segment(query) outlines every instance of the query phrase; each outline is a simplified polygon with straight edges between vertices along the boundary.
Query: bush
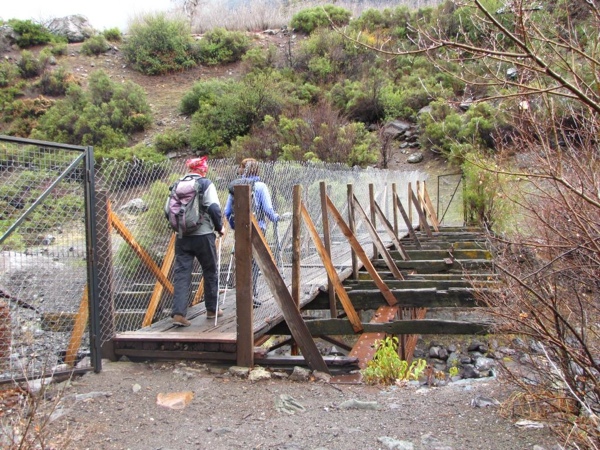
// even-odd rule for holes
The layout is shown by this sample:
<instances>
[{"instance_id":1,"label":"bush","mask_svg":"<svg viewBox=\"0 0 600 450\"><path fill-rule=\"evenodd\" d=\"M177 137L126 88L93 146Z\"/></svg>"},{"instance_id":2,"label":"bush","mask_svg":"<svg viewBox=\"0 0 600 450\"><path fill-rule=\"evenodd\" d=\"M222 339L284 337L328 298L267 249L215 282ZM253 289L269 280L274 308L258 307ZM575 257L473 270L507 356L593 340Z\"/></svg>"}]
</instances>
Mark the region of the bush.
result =
<instances>
[{"instance_id":1,"label":"bush","mask_svg":"<svg viewBox=\"0 0 600 450\"><path fill-rule=\"evenodd\" d=\"M19 68L20 74L22 77L27 79L36 77L41 74L45 67L45 63L39 59L31 52L27 50L23 50L21 53L21 56L17 63L17 67Z\"/></svg>"},{"instance_id":2,"label":"bush","mask_svg":"<svg viewBox=\"0 0 600 450\"><path fill-rule=\"evenodd\" d=\"M244 33L236 31L228 31L222 28L215 28L205 34L198 44L199 56L200 62L209 65L214 65L239 61L248 49L250 45L250 41Z\"/></svg>"},{"instance_id":3,"label":"bush","mask_svg":"<svg viewBox=\"0 0 600 450\"><path fill-rule=\"evenodd\" d=\"M126 145L128 134L146 129L151 123L150 110L145 93L141 87L131 82L121 83L112 82L103 71L97 71L90 74L88 90L84 91L79 85L72 84L68 89L66 98L55 103L53 107L40 119L39 125L33 134L36 138L78 145L93 145L106 148L114 147L118 148Z\"/></svg>"},{"instance_id":4,"label":"bush","mask_svg":"<svg viewBox=\"0 0 600 450\"><path fill-rule=\"evenodd\" d=\"M368 384L380 384L389 385L393 384L398 380L403 381L418 380L419 376L423 373L427 362L423 359L414 360L410 365L407 361L401 360L398 354L398 338L388 336L377 343L377 349L372 360L368 362L366 368L361 371L364 381Z\"/></svg>"},{"instance_id":5,"label":"bush","mask_svg":"<svg viewBox=\"0 0 600 450\"><path fill-rule=\"evenodd\" d=\"M28 48L37 45L46 44L53 41L54 37L47 28L40 24L36 24L30 20L24 20L12 19L8 21L8 25L18 34L17 45L21 48Z\"/></svg>"},{"instance_id":6,"label":"bush","mask_svg":"<svg viewBox=\"0 0 600 450\"><path fill-rule=\"evenodd\" d=\"M180 103L179 109L182 114L190 116L199 110L201 104L212 104L216 102L218 97L224 94L224 92L230 89L228 86L230 82L218 79L209 79L209 80L197 82L192 87L191 91L185 93Z\"/></svg>"},{"instance_id":7,"label":"bush","mask_svg":"<svg viewBox=\"0 0 600 450\"><path fill-rule=\"evenodd\" d=\"M13 84L17 79L20 73L19 68L15 65L7 61L0 61L0 87L3 88L7 87Z\"/></svg>"},{"instance_id":8,"label":"bush","mask_svg":"<svg viewBox=\"0 0 600 450\"><path fill-rule=\"evenodd\" d=\"M121 29L114 27L116 28L105 29L102 33L106 40L110 42L121 42L122 40L122 34L120 30Z\"/></svg>"},{"instance_id":9,"label":"bush","mask_svg":"<svg viewBox=\"0 0 600 450\"><path fill-rule=\"evenodd\" d=\"M295 30L309 34L319 27L325 27L332 23L337 27L343 26L349 23L351 15L351 11L332 5L323 5L305 9L295 14L290 23Z\"/></svg>"},{"instance_id":10,"label":"bush","mask_svg":"<svg viewBox=\"0 0 600 450\"><path fill-rule=\"evenodd\" d=\"M85 40L81 47L81 53L88 56L99 55L106 52L111 48L104 36L100 34L101 35L95 35Z\"/></svg>"},{"instance_id":11,"label":"bush","mask_svg":"<svg viewBox=\"0 0 600 450\"><path fill-rule=\"evenodd\" d=\"M146 15L139 21L131 25L129 38L123 48L124 54L126 58L136 70L148 75L158 75L171 72L181 71L196 66L198 57L198 51L189 33L189 26L184 19L167 19L163 13L154 15Z\"/></svg>"},{"instance_id":12,"label":"bush","mask_svg":"<svg viewBox=\"0 0 600 450\"><path fill-rule=\"evenodd\" d=\"M205 92L202 107L193 115L190 133L190 143L193 149L216 154L224 150L235 137L247 134L252 126L261 122L265 116L272 115L277 116L286 104L293 102L294 98L286 98L288 93L284 89L285 84L273 74L248 74L241 82L228 81L221 84L218 94ZM200 91L197 85L196 90Z\"/></svg>"},{"instance_id":13,"label":"bush","mask_svg":"<svg viewBox=\"0 0 600 450\"><path fill-rule=\"evenodd\" d=\"M178 151L188 147L189 145L189 131L181 129L179 130L169 130L161 134L157 134L154 138L154 144L156 151L162 154L166 154L173 151Z\"/></svg>"},{"instance_id":14,"label":"bush","mask_svg":"<svg viewBox=\"0 0 600 450\"><path fill-rule=\"evenodd\" d=\"M63 56L67 54L68 46L68 42L67 44L66 40L63 41L64 38L57 37L55 42L52 43L50 49L51 54L55 56Z\"/></svg>"},{"instance_id":15,"label":"bush","mask_svg":"<svg viewBox=\"0 0 600 450\"><path fill-rule=\"evenodd\" d=\"M63 96L65 95L70 84L75 82L74 76L63 67L58 67L55 71L45 71L37 84L43 95L58 96Z\"/></svg>"}]
</instances>

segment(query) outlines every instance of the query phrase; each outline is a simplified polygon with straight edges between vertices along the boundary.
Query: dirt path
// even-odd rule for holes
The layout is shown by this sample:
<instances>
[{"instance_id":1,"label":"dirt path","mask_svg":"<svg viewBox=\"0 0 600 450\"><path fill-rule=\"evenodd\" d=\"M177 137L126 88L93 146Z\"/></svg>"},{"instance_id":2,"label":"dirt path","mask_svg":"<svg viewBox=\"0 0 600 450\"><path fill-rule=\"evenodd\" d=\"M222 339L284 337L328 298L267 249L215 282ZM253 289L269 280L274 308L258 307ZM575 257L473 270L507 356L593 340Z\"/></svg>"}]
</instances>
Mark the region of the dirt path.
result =
<instances>
[{"instance_id":1,"label":"dirt path","mask_svg":"<svg viewBox=\"0 0 600 450\"><path fill-rule=\"evenodd\" d=\"M297 382L284 379L275 379L253 382L230 375L226 368L210 367L190 362L160 363L120 363L107 363L100 374L90 373L75 381L64 392L60 410L65 414L51 425L62 437L55 448L72 449L274 449L299 450L390 449L441 450L478 449L501 450L530 449L557 449L556 440L547 429L517 428L515 419L506 419L500 416L498 407L477 407L472 404L477 399L505 399L508 393L500 381L491 379L452 384L438 388L415 385L384 388L361 385L335 385L317 381ZM194 397L184 409L174 410L157 405L158 394L191 391ZM290 414L276 408L283 396L289 396L305 410ZM73 394L86 394L78 402Z\"/></svg>"}]
</instances>

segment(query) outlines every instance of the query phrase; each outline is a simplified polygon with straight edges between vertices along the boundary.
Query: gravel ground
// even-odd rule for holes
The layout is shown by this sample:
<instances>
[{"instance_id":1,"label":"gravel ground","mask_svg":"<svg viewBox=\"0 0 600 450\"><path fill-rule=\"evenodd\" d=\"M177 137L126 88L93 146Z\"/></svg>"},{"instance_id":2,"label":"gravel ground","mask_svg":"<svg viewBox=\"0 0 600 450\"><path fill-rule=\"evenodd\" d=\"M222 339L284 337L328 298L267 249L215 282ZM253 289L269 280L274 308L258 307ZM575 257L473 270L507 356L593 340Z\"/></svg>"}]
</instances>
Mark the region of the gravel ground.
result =
<instances>
[{"instance_id":1,"label":"gravel ground","mask_svg":"<svg viewBox=\"0 0 600 450\"><path fill-rule=\"evenodd\" d=\"M508 388L498 378L455 383L436 388L419 385L376 387L359 384L337 384L318 381L297 382L286 379L273 379L254 382L230 375L225 367L205 366L193 362L143 363L104 363L104 370L98 374L90 373L73 381L63 392L58 412L65 414L52 423L56 449L269 449L302 450L386 449L445 450L471 449L512 450L518 449L555 450L561 448L548 428L521 428L516 425L518 419L502 418L499 406L477 407L473 403L490 403L490 399L505 400L509 394ZM194 398L182 409L176 410L157 405L158 394L190 391ZM277 401L290 397L304 409L291 414L277 409ZM344 407L354 402L354 407Z\"/></svg>"}]
</instances>

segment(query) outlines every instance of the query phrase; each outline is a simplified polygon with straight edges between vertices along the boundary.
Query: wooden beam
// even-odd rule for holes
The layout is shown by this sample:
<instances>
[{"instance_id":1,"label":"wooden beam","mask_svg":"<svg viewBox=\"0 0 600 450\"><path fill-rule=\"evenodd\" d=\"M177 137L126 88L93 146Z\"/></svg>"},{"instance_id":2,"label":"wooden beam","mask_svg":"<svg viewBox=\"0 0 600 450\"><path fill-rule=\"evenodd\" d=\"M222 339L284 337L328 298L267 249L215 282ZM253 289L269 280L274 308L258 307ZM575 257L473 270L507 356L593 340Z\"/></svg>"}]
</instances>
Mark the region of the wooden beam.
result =
<instances>
[{"instance_id":1,"label":"wooden beam","mask_svg":"<svg viewBox=\"0 0 600 450\"><path fill-rule=\"evenodd\" d=\"M406 212L398 195L395 195L394 199L395 207L400 211L404 221L406 225L410 236L413 240L417 248L422 248L419 240L412 225L412 223Z\"/></svg>"},{"instance_id":2,"label":"wooden beam","mask_svg":"<svg viewBox=\"0 0 600 450\"><path fill-rule=\"evenodd\" d=\"M347 194L348 216L348 225L353 235L355 235L356 231L356 225L353 204L352 200L354 196L352 184L347 184ZM353 248L351 253L352 269L352 275L353 279L358 279L359 268L358 265L358 258L354 249Z\"/></svg>"},{"instance_id":3,"label":"wooden beam","mask_svg":"<svg viewBox=\"0 0 600 450\"><path fill-rule=\"evenodd\" d=\"M493 324L481 322L479 323L459 321L452 321L423 319L421 320L401 320L384 323L363 323L364 333L377 333L395 335L410 334L455 334L476 335L487 334L491 332ZM325 334L334 335L352 335L352 325L346 319L321 319L319 320L307 320L306 324L311 334L316 336Z\"/></svg>"},{"instance_id":4,"label":"wooden beam","mask_svg":"<svg viewBox=\"0 0 600 450\"><path fill-rule=\"evenodd\" d=\"M424 213L419 203L419 201L412 190L409 186L409 195L413 202L416 210L419 216L420 223L425 232L429 238L433 236L432 232L428 224Z\"/></svg>"},{"instance_id":5,"label":"wooden beam","mask_svg":"<svg viewBox=\"0 0 600 450\"><path fill-rule=\"evenodd\" d=\"M379 217L388 235L391 239L395 247L400 254L403 259L406 260L410 259L403 246L399 240L396 234L392 225L385 216L378 203L376 201L374 204L375 212Z\"/></svg>"},{"instance_id":6,"label":"wooden beam","mask_svg":"<svg viewBox=\"0 0 600 450\"><path fill-rule=\"evenodd\" d=\"M394 274L395 278L400 279L404 279L400 271L391 257L388 251L366 213L358 201L356 197L353 197L353 206L362 218L369 233L382 258L386 263L390 272Z\"/></svg>"},{"instance_id":7,"label":"wooden beam","mask_svg":"<svg viewBox=\"0 0 600 450\"><path fill-rule=\"evenodd\" d=\"M385 282L381 278L374 267L371 261L366 254L364 250L348 225L344 222L343 218L331 200L332 199L327 198L327 206L337 224L344 235L348 240L354 252L358 257L370 275L379 290L389 305L393 305L397 303L396 299L394 298Z\"/></svg>"},{"instance_id":8,"label":"wooden beam","mask_svg":"<svg viewBox=\"0 0 600 450\"><path fill-rule=\"evenodd\" d=\"M397 238L399 235L399 225L398 210L396 206L395 205L395 199L397 196L397 188L396 183L392 183L392 190L393 218L394 232Z\"/></svg>"},{"instance_id":9,"label":"wooden beam","mask_svg":"<svg viewBox=\"0 0 600 450\"><path fill-rule=\"evenodd\" d=\"M424 203L427 207L432 223L434 227L435 231L439 231L440 225L438 218L432 203L429 195L427 189L425 182L423 182L423 199Z\"/></svg>"},{"instance_id":10,"label":"wooden beam","mask_svg":"<svg viewBox=\"0 0 600 450\"><path fill-rule=\"evenodd\" d=\"M362 328L360 324L360 319L354 307L349 299L333 264L330 258L329 258L321 241L317 231L307 210L303 203L301 205L301 210L302 216L320 257L326 270L328 276L332 281L335 290L346 314L350 321L354 326L354 331L357 333L362 332Z\"/></svg>"},{"instance_id":11,"label":"wooden beam","mask_svg":"<svg viewBox=\"0 0 600 450\"><path fill-rule=\"evenodd\" d=\"M301 219L301 205L302 185L294 185L293 190L292 238L292 290L291 294L295 304L299 306L301 298Z\"/></svg>"},{"instance_id":12,"label":"wooden beam","mask_svg":"<svg viewBox=\"0 0 600 450\"><path fill-rule=\"evenodd\" d=\"M275 300L281 310L285 320L289 327L293 337L307 361L311 369L329 373L328 369L315 343L307 329L299 310L292 297L278 269L269 247L264 237L260 231L256 218L252 215L252 230L251 234L252 246L255 253L255 258L259 266Z\"/></svg>"},{"instance_id":13,"label":"wooden beam","mask_svg":"<svg viewBox=\"0 0 600 450\"><path fill-rule=\"evenodd\" d=\"M142 323L142 328L151 325L155 316L156 311L164 290L163 285L156 281L146 312L145 316ZM175 246L176 234L172 233L171 237L168 244L166 253L161 268L161 272L167 277L174 261L175 251Z\"/></svg>"},{"instance_id":14,"label":"wooden beam","mask_svg":"<svg viewBox=\"0 0 600 450\"><path fill-rule=\"evenodd\" d=\"M115 229L123 238L132 249L140 258L142 261L154 275L164 288L172 294L174 293L173 285L167 278L156 264L150 255L139 244L128 229L116 215L111 210L110 215L110 220L112 225Z\"/></svg>"},{"instance_id":15,"label":"wooden beam","mask_svg":"<svg viewBox=\"0 0 600 450\"><path fill-rule=\"evenodd\" d=\"M405 307L425 307L429 308L434 307L473 307L480 306L474 295L474 290L467 288L450 288L447 290L438 290L434 288L423 288L419 289L393 289L391 291L395 298L398 306ZM346 293L349 298L356 309L363 310L376 310L381 306L386 304L382 298L379 291L368 289L362 290L357 289L351 290ZM327 309L328 305L328 299L326 293L318 293L312 301L305 306L305 309Z\"/></svg>"},{"instance_id":16,"label":"wooden beam","mask_svg":"<svg viewBox=\"0 0 600 450\"><path fill-rule=\"evenodd\" d=\"M323 231L323 240L326 253L331 259L331 242L328 212L327 203L328 195L327 195L325 182L321 181L320 184L321 211L322 215ZM330 311L331 317L337 317L337 313L335 293L331 279L328 278L328 292L330 300Z\"/></svg>"},{"instance_id":17,"label":"wooden beam","mask_svg":"<svg viewBox=\"0 0 600 450\"><path fill-rule=\"evenodd\" d=\"M69 343L66 352L65 361L70 367L74 365L84 332L87 326L89 314L88 287L86 284L82 297L78 311L75 320Z\"/></svg>"}]
</instances>

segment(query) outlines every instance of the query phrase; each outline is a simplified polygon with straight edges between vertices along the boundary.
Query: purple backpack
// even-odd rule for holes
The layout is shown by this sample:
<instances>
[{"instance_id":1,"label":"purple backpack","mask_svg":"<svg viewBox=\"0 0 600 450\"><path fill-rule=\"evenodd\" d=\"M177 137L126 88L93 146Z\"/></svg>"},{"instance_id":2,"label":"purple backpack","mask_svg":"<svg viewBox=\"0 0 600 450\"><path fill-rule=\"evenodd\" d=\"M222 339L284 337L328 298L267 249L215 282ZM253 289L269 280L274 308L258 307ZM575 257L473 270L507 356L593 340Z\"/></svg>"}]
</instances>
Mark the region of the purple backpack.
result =
<instances>
[{"instance_id":1,"label":"purple backpack","mask_svg":"<svg viewBox=\"0 0 600 450\"><path fill-rule=\"evenodd\" d=\"M203 220L204 213L203 202L204 186L202 177L191 175L187 175L176 182L169 188L170 192L165 205L165 215L171 228L178 233L178 237L186 236L191 234L199 228Z\"/></svg>"}]
</instances>

